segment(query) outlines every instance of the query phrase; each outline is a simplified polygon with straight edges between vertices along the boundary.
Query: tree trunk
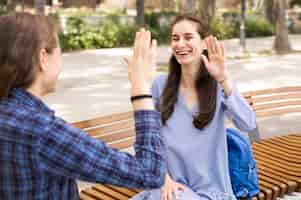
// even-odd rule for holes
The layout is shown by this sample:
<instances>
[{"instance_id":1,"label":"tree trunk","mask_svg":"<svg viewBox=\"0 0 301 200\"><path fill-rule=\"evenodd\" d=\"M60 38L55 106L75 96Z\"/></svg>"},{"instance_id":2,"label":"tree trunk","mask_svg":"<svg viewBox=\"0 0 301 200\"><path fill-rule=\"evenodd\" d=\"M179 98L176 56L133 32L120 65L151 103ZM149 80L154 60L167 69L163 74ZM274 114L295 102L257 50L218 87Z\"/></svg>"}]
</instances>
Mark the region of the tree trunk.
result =
<instances>
[{"instance_id":1,"label":"tree trunk","mask_svg":"<svg viewBox=\"0 0 301 200\"><path fill-rule=\"evenodd\" d=\"M216 6L216 0L199 0L198 3L199 3L198 10L198 15L203 22L204 20L204 25L209 28L212 20L215 14Z\"/></svg>"},{"instance_id":2,"label":"tree trunk","mask_svg":"<svg viewBox=\"0 0 301 200\"><path fill-rule=\"evenodd\" d=\"M280 54L286 53L290 51L291 50L291 46L289 41L288 34L287 19L286 14L287 4L286 0L275 0L274 4L275 12L275 17L276 23L275 25L276 35L274 43L274 47L277 53Z\"/></svg>"},{"instance_id":3,"label":"tree trunk","mask_svg":"<svg viewBox=\"0 0 301 200\"><path fill-rule=\"evenodd\" d=\"M181 8L182 6L181 11L181 13L192 14L194 14L192 15L196 14L196 4L195 0L183 0L182 3Z\"/></svg>"},{"instance_id":4,"label":"tree trunk","mask_svg":"<svg viewBox=\"0 0 301 200\"><path fill-rule=\"evenodd\" d=\"M162 0L160 1L161 3L161 10L170 10L170 9L174 10L176 6L176 1L174 0Z\"/></svg>"},{"instance_id":5,"label":"tree trunk","mask_svg":"<svg viewBox=\"0 0 301 200\"><path fill-rule=\"evenodd\" d=\"M36 13L43 15L45 15L45 12L46 0L35 0L35 7Z\"/></svg>"},{"instance_id":6,"label":"tree trunk","mask_svg":"<svg viewBox=\"0 0 301 200\"><path fill-rule=\"evenodd\" d=\"M276 0L263 0L265 1L264 4L264 13L266 18L270 23L274 24L275 22L275 5L274 5Z\"/></svg>"},{"instance_id":7,"label":"tree trunk","mask_svg":"<svg viewBox=\"0 0 301 200\"><path fill-rule=\"evenodd\" d=\"M10 12L16 11L15 10L17 5L17 1L15 0L7 0L6 3L7 11Z\"/></svg>"},{"instance_id":8,"label":"tree trunk","mask_svg":"<svg viewBox=\"0 0 301 200\"><path fill-rule=\"evenodd\" d=\"M144 26L144 0L136 0L136 6L137 14L136 21L137 25L141 27Z\"/></svg>"}]
</instances>

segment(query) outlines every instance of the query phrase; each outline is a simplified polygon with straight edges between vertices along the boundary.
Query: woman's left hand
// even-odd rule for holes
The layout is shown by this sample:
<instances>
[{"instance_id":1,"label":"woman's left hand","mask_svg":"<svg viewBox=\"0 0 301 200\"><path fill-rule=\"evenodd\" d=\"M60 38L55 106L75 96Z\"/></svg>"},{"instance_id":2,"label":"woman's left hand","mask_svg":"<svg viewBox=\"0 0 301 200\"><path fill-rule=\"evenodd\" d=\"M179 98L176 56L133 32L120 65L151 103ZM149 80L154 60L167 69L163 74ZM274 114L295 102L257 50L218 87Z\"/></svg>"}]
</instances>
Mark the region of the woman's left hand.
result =
<instances>
[{"instance_id":1,"label":"woman's left hand","mask_svg":"<svg viewBox=\"0 0 301 200\"><path fill-rule=\"evenodd\" d=\"M202 55L202 59L205 65L205 66L210 74L212 76L220 83L224 81L228 78L228 71L225 65L224 53L224 49L223 44L220 43L215 37L211 36L210 36L206 38L205 39L205 43L207 47L209 60L206 56Z\"/></svg>"}]
</instances>

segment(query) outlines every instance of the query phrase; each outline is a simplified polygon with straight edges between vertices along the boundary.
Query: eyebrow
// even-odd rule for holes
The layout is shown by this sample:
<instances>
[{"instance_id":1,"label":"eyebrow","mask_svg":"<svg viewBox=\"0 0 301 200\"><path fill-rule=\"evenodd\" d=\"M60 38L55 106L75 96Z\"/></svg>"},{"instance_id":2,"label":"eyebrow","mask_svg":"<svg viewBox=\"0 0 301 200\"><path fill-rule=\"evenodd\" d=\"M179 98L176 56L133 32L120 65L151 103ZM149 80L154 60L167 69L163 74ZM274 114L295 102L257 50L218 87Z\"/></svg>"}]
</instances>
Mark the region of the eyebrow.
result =
<instances>
[{"instance_id":1,"label":"eyebrow","mask_svg":"<svg viewBox=\"0 0 301 200\"><path fill-rule=\"evenodd\" d=\"M184 33L184 36L192 36L194 34L192 33ZM175 37L179 36L179 34L173 34L170 36Z\"/></svg>"}]
</instances>

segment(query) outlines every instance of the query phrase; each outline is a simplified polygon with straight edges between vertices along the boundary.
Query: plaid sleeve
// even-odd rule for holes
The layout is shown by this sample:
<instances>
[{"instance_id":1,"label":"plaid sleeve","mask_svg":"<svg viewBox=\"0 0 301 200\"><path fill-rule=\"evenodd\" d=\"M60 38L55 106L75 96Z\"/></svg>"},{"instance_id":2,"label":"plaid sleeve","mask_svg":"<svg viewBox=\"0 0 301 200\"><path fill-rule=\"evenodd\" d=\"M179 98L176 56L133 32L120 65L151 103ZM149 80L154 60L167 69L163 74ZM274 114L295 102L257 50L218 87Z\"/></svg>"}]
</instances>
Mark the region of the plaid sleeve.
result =
<instances>
[{"instance_id":1,"label":"plaid sleeve","mask_svg":"<svg viewBox=\"0 0 301 200\"><path fill-rule=\"evenodd\" d=\"M125 186L129 188L153 188L160 187L164 181L166 167L163 152L163 143L160 134L160 118L159 113L152 111L139 111L135 113L136 137L136 141L135 145L136 157L127 153L112 149L102 142L95 140L79 129L72 127L62 120L58 118L54 118L50 124L47 133L41 135L39 142L39 147L38 151L39 157L38 163L40 168L54 175L61 176L93 182L96 182L121 186Z\"/></svg>"}]
</instances>

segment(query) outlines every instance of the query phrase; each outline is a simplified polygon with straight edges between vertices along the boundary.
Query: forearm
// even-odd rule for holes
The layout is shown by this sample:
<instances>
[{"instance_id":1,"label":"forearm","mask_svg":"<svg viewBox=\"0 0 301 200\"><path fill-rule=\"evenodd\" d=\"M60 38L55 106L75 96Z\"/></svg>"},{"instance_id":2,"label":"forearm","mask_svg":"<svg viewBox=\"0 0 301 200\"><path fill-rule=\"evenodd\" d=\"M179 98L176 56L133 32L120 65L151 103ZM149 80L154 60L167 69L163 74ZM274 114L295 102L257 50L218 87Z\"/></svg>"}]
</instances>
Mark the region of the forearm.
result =
<instances>
[{"instance_id":1,"label":"forearm","mask_svg":"<svg viewBox=\"0 0 301 200\"><path fill-rule=\"evenodd\" d=\"M226 94L227 91L223 90L223 102L225 106L227 116L232 119L237 128L241 129L243 131L248 131L253 130L256 126L256 118L255 113L251 107L247 102L239 93L232 83L232 88L230 94Z\"/></svg>"},{"instance_id":2,"label":"forearm","mask_svg":"<svg viewBox=\"0 0 301 200\"><path fill-rule=\"evenodd\" d=\"M110 148L105 144L90 137L79 129L70 126L63 121L58 119L52 122L46 133L41 135L38 149L37 147L39 168L55 176L68 177L74 179L79 179L87 181L124 186L131 188L155 188L160 187L163 183L166 169L165 164L165 160L163 154L163 143L160 136L160 123L159 114L154 111L140 111L135 113L137 138L136 145L136 156Z\"/></svg>"}]
</instances>

